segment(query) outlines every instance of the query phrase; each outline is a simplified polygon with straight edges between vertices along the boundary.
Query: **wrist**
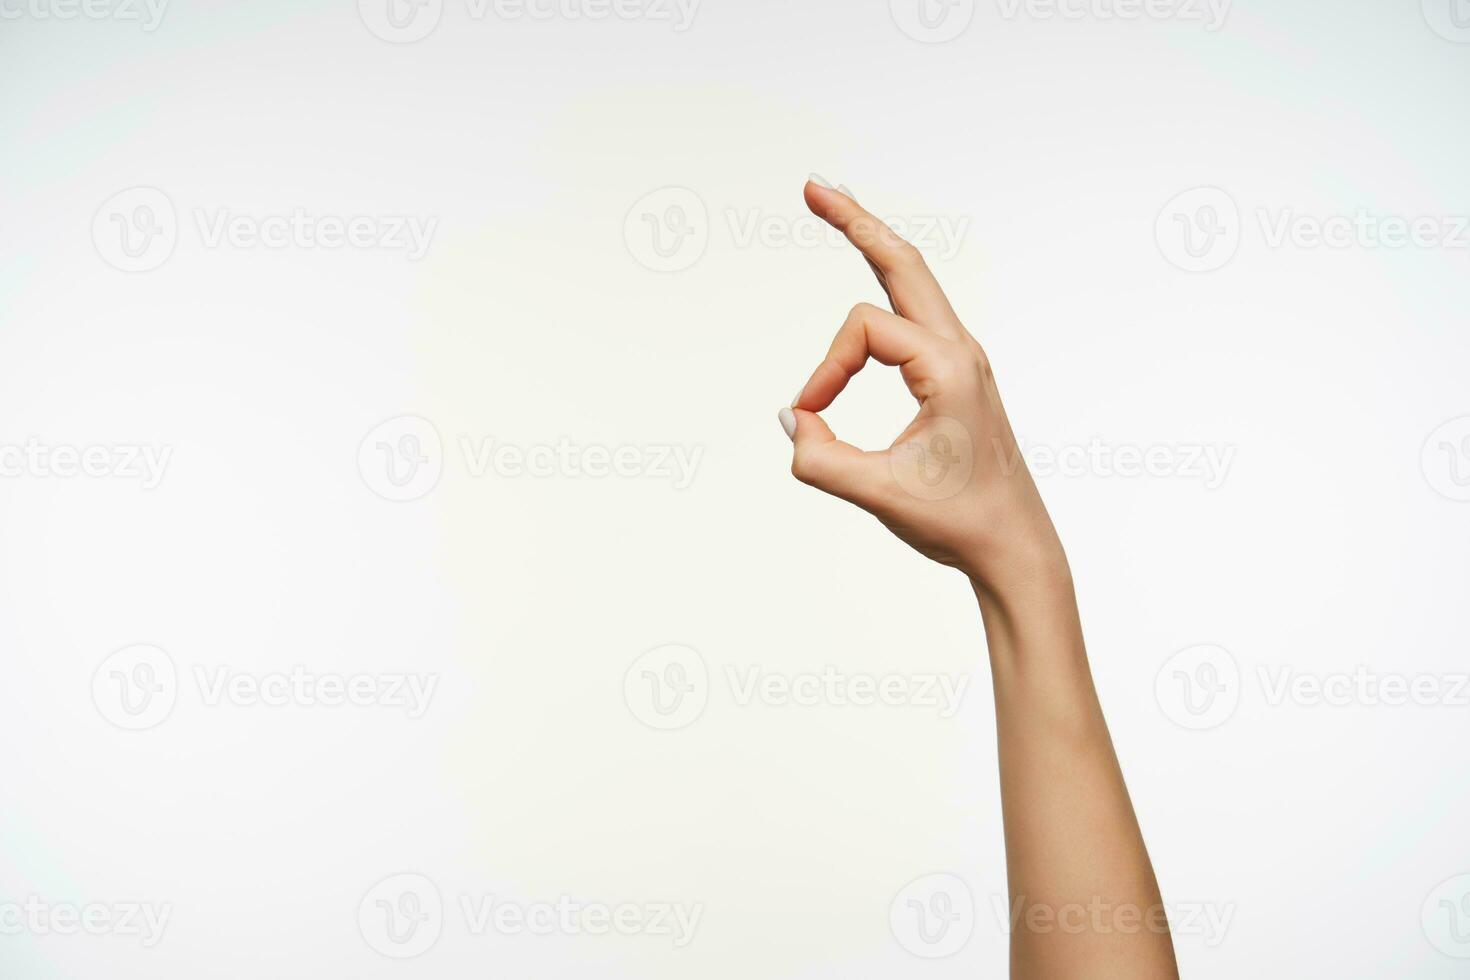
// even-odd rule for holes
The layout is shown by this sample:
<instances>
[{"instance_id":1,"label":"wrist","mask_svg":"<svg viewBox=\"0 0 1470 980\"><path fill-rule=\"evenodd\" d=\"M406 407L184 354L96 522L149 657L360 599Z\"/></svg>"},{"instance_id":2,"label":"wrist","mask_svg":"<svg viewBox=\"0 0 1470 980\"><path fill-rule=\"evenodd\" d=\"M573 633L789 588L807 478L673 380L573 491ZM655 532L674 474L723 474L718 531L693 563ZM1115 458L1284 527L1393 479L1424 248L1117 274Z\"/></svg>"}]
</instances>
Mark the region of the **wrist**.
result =
<instances>
[{"instance_id":1,"label":"wrist","mask_svg":"<svg viewBox=\"0 0 1470 980\"><path fill-rule=\"evenodd\" d=\"M1059 665L1063 663L1085 664L1085 654L1072 574L1060 543L1034 542L1031 547L1009 550L1004 556L992 555L982 575L971 575L970 580L981 611L992 661L1010 662L1043 660Z\"/></svg>"},{"instance_id":2,"label":"wrist","mask_svg":"<svg viewBox=\"0 0 1470 980\"><path fill-rule=\"evenodd\" d=\"M979 598L996 604L1013 605L1025 602L1028 596L1043 596L1049 594L1072 595L1072 575L1063 546L1048 515L1042 510L1025 520L993 523L991 533L983 536L963 566Z\"/></svg>"}]
</instances>

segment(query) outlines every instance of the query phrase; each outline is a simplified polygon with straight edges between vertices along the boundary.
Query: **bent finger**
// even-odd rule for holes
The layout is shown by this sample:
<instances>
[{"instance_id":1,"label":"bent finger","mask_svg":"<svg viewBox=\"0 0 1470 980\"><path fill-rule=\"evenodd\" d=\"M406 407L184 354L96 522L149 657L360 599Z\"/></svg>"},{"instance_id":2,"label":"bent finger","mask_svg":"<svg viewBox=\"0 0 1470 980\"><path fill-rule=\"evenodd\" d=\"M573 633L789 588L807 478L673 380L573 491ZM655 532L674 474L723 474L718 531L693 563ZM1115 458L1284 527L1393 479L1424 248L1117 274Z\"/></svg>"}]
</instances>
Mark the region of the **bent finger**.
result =
<instances>
[{"instance_id":1,"label":"bent finger","mask_svg":"<svg viewBox=\"0 0 1470 980\"><path fill-rule=\"evenodd\" d=\"M793 405L815 413L828 407L870 358L886 365L900 367L906 384L921 401L928 393L923 384L929 373L929 367L943 357L942 346L948 342L910 321L865 302L854 307L835 337L824 360L819 364Z\"/></svg>"}]
</instances>

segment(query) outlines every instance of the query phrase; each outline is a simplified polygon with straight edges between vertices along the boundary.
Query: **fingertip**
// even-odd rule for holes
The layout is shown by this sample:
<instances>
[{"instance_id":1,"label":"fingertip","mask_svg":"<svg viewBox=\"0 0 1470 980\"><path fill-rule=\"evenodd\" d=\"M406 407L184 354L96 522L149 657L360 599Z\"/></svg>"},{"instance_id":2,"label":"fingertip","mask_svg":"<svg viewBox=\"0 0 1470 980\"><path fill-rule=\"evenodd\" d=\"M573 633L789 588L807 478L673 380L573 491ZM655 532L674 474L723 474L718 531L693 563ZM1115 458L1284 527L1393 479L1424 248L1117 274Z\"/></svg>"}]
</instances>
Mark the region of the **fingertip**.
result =
<instances>
[{"instance_id":1,"label":"fingertip","mask_svg":"<svg viewBox=\"0 0 1470 980\"><path fill-rule=\"evenodd\" d=\"M820 210L823 200L823 195L829 192L829 189L809 178L803 189L804 200L809 209L815 213L821 214Z\"/></svg>"}]
</instances>

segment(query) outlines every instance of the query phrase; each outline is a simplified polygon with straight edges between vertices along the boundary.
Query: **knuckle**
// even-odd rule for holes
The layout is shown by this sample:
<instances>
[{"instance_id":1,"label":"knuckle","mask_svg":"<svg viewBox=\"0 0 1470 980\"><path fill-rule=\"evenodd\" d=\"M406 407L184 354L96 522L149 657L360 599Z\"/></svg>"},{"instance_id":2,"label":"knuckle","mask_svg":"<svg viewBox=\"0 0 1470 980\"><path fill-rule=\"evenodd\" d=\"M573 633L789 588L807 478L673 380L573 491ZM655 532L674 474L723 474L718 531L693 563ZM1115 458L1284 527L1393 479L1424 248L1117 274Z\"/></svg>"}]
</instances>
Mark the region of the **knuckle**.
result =
<instances>
[{"instance_id":1,"label":"knuckle","mask_svg":"<svg viewBox=\"0 0 1470 980\"><path fill-rule=\"evenodd\" d=\"M809 452L798 449L793 456L791 466L791 473L799 482L809 485L815 485L815 477L812 459Z\"/></svg>"},{"instance_id":2,"label":"knuckle","mask_svg":"<svg viewBox=\"0 0 1470 980\"><path fill-rule=\"evenodd\" d=\"M991 379L993 375L992 365L989 357L985 351L976 342L973 352L974 363L982 378L987 379Z\"/></svg>"},{"instance_id":3,"label":"knuckle","mask_svg":"<svg viewBox=\"0 0 1470 980\"><path fill-rule=\"evenodd\" d=\"M900 264L906 267L924 266L925 261L921 252L916 246L905 240L899 239L896 244L894 252L895 260Z\"/></svg>"}]
</instances>

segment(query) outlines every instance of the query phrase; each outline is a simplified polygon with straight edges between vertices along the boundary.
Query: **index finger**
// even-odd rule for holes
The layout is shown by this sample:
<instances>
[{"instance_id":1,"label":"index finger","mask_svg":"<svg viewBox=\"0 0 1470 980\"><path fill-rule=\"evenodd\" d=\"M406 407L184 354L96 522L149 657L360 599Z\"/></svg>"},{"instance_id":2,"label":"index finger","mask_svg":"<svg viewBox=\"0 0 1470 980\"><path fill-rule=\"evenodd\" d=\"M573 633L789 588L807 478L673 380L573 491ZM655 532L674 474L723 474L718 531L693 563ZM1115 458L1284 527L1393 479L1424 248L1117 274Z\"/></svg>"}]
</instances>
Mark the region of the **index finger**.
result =
<instances>
[{"instance_id":1,"label":"index finger","mask_svg":"<svg viewBox=\"0 0 1470 980\"><path fill-rule=\"evenodd\" d=\"M899 315L919 323L947 336L959 336L964 330L947 298L917 248L897 235L886 223L869 212L850 197L810 180L804 189L806 203L813 213L839 230L870 262L882 276Z\"/></svg>"}]
</instances>

